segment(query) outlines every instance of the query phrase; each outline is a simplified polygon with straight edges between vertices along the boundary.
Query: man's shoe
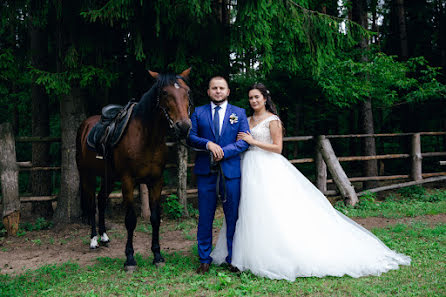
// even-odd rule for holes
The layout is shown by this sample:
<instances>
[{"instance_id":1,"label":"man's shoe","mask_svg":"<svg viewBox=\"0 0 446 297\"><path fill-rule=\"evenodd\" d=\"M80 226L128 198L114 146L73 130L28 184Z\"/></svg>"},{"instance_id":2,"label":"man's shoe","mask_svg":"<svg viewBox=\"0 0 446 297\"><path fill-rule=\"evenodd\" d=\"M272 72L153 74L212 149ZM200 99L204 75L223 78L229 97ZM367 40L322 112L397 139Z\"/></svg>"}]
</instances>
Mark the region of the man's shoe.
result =
<instances>
[{"instance_id":1,"label":"man's shoe","mask_svg":"<svg viewBox=\"0 0 446 297\"><path fill-rule=\"evenodd\" d=\"M230 264L228 266L229 271L235 273L240 273L240 271L237 267Z\"/></svg>"},{"instance_id":2,"label":"man's shoe","mask_svg":"<svg viewBox=\"0 0 446 297\"><path fill-rule=\"evenodd\" d=\"M205 274L209 272L210 265L207 263L201 263L196 272L199 274Z\"/></svg>"}]
</instances>

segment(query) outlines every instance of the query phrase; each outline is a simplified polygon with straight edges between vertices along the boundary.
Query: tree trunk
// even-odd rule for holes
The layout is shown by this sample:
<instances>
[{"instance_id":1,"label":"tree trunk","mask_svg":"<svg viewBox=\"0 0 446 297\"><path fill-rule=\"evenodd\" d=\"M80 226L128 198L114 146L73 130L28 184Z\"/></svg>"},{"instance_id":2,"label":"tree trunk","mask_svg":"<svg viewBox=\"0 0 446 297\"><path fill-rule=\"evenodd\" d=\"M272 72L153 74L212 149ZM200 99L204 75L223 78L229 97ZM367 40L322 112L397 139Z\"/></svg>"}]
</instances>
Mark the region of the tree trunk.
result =
<instances>
[{"instance_id":1,"label":"tree trunk","mask_svg":"<svg viewBox=\"0 0 446 297\"><path fill-rule=\"evenodd\" d=\"M221 38L213 40L216 42L215 47L213 46L214 51L215 63L221 66L222 71L221 74L225 77L229 77L230 71L229 49L230 41L230 15L229 0L212 0L212 7L213 15L215 18L216 22L214 27L210 27L210 31L211 30Z\"/></svg>"},{"instance_id":2,"label":"tree trunk","mask_svg":"<svg viewBox=\"0 0 446 297\"><path fill-rule=\"evenodd\" d=\"M371 30L374 32L378 33L377 35L372 36L372 43L376 44L379 46L380 44L379 35L379 27L377 24L377 10L378 0L372 0L370 5L372 14L372 25Z\"/></svg>"},{"instance_id":3,"label":"tree trunk","mask_svg":"<svg viewBox=\"0 0 446 297\"><path fill-rule=\"evenodd\" d=\"M64 96L61 100L60 105L61 127L61 136L62 140L61 147L61 187L55 214L55 222L68 223L77 220L80 216L81 212L80 207L79 176L75 161L76 149L76 139L77 129L82 121L85 119L83 100L80 88L77 86L73 86L70 94Z\"/></svg>"},{"instance_id":4,"label":"tree trunk","mask_svg":"<svg viewBox=\"0 0 446 297\"><path fill-rule=\"evenodd\" d=\"M33 83L31 92L32 102L32 136L49 136L49 99L43 87ZM30 34L31 46L31 63L34 68L47 70L48 48L48 37L47 32L44 28L40 28L36 26L31 26ZM52 173L47 171L33 171L31 174L32 196L47 196L51 195L51 177ZM50 165L50 158L49 154L50 146L49 142L34 142L32 145L32 166L45 167ZM52 203L49 200L44 202L34 202L32 206L32 212L47 218L51 217L53 213Z\"/></svg>"},{"instance_id":5,"label":"tree trunk","mask_svg":"<svg viewBox=\"0 0 446 297\"><path fill-rule=\"evenodd\" d=\"M444 0L436 0L434 2L436 9L436 13L434 17L435 26L438 28L438 47L440 52L439 57L440 55L440 65L442 68L443 77L446 77L446 7L444 7ZM443 82L444 84L444 79Z\"/></svg>"},{"instance_id":6,"label":"tree trunk","mask_svg":"<svg viewBox=\"0 0 446 297\"><path fill-rule=\"evenodd\" d=\"M361 123L362 133L367 134L374 134L374 127L372 107L372 101L370 97L361 102L360 105ZM367 12L367 4L365 0L354 0L352 8L352 19L361 25L363 28L368 29ZM372 137L367 137L363 139L363 153L367 156L372 156L376 155L375 139ZM370 160L368 161L364 161L363 171L365 176L378 176L377 164L377 160ZM368 49L368 39L363 38L360 43L360 47L363 51L361 59L364 63L368 63L368 59L366 52ZM377 185L377 181L368 181L364 183L364 188L371 188ZM368 80L367 75L363 79Z\"/></svg>"},{"instance_id":7,"label":"tree trunk","mask_svg":"<svg viewBox=\"0 0 446 297\"><path fill-rule=\"evenodd\" d=\"M401 59L405 61L408 59L409 55L408 49L407 30L405 15L404 0L396 0L397 12L398 17L398 21L400 48L400 55Z\"/></svg>"},{"instance_id":8,"label":"tree trunk","mask_svg":"<svg viewBox=\"0 0 446 297\"><path fill-rule=\"evenodd\" d=\"M6 229L8 235L16 235L19 226L20 214L20 203L18 181L18 167L16 161L15 141L13 134L13 129L10 123L7 122L0 125L0 177L2 188L3 209L2 213L3 223Z\"/></svg>"},{"instance_id":9,"label":"tree trunk","mask_svg":"<svg viewBox=\"0 0 446 297\"><path fill-rule=\"evenodd\" d=\"M362 133L367 134L374 134L374 128L372 108L372 103L370 98L367 98L366 102L362 102L360 107L361 115ZM368 156L376 156L376 146L374 137L364 137L363 140L363 155ZM364 163L363 171L365 176L377 176L378 174L377 160L370 160L366 161L363 161ZM377 186L377 181L368 181L364 183L364 188L372 188Z\"/></svg>"}]
</instances>

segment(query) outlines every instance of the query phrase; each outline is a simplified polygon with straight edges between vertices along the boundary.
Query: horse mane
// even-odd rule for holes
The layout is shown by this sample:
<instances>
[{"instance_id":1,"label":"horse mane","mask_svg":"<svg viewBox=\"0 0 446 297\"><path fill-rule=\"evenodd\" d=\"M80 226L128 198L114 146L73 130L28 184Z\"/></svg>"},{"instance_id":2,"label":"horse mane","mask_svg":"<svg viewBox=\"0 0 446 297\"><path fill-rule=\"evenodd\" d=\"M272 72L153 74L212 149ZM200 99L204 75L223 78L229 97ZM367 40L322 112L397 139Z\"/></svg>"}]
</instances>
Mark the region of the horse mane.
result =
<instances>
[{"instance_id":1,"label":"horse mane","mask_svg":"<svg viewBox=\"0 0 446 297\"><path fill-rule=\"evenodd\" d=\"M156 81L150 89L145 93L144 93L139 101L135 106L133 111L134 115L139 117L145 121L149 121L152 117L157 108L157 99L159 95L160 90L166 86L174 84L177 80L177 74L168 73L166 74L159 74Z\"/></svg>"}]
</instances>

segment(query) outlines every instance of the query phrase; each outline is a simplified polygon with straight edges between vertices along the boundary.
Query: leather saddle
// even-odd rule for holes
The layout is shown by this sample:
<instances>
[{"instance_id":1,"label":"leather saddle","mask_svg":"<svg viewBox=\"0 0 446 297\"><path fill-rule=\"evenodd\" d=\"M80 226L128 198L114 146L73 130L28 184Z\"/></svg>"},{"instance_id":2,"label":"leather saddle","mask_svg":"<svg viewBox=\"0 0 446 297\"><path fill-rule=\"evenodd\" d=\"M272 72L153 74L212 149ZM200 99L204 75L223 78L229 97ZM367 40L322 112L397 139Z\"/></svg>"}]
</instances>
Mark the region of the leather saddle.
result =
<instances>
[{"instance_id":1,"label":"leather saddle","mask_svg":"<svg viewBox=\"0 0 446 297\"><path fill-rule=\"evenodd\" d=\"M124 106L113 104L103 107L100 120L90 131L87 137L87 141L88 147L97 153L96 158L101 159L105 158L107 159L111 159L113 149L119 142L123 135L133 111L134 105L135 107L137 101L131 100Z\"/></svg>"}]
</instances>

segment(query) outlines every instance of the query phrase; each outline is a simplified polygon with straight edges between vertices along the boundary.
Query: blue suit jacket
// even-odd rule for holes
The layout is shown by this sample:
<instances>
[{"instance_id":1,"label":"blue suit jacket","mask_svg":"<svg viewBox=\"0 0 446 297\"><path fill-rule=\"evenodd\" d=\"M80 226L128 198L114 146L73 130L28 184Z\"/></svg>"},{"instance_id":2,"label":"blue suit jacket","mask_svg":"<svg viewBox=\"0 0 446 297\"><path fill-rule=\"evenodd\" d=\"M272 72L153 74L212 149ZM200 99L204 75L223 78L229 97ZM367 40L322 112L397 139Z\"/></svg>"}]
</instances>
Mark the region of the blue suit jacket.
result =
<instances>
[{"instance_id":1,"label":"blue suit jacket","mask_svg":"<svg viewBox=\"0 0 446 297\"><path fill-rule=\"evenodd\" d=\"M211 104L208 104L203 106L197 107L191 117L192 124L192 128L189 135L188 142L190 146L200 149L205 150L205 152L197 152L194 171L198 175L206 175L210 173L210 160L209 153L206 149L206 145L209 140L216 143L222 147L224 154L224 159L220 161L224 175L228 178L238 178L241 176L240 169L240 153L246 150L250 146L243 140L236 141L238 132L244 132L249 131L249 126L246 115L245 110L241 108L228 104L224 118L220 137L218 142L216 142L215 134L213 130ZM230 124L230 116L234 114L238 118L237 122Z\"/></svg>"}]
</instances>

